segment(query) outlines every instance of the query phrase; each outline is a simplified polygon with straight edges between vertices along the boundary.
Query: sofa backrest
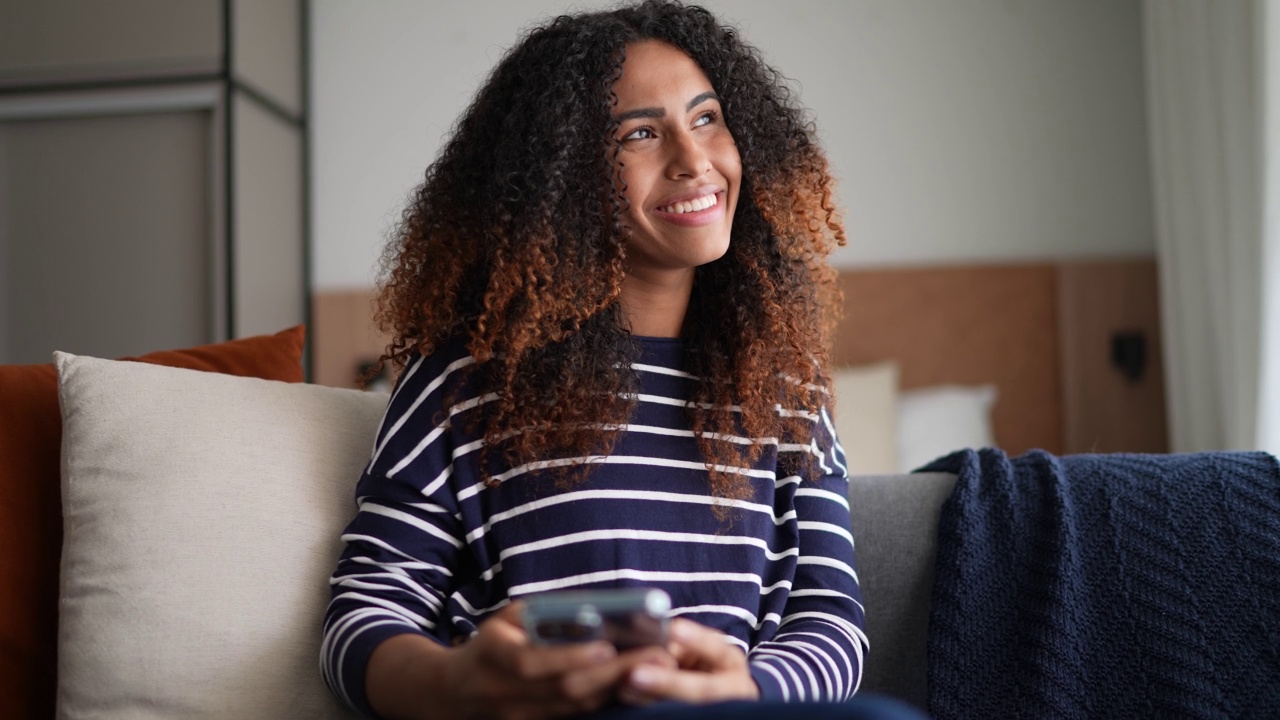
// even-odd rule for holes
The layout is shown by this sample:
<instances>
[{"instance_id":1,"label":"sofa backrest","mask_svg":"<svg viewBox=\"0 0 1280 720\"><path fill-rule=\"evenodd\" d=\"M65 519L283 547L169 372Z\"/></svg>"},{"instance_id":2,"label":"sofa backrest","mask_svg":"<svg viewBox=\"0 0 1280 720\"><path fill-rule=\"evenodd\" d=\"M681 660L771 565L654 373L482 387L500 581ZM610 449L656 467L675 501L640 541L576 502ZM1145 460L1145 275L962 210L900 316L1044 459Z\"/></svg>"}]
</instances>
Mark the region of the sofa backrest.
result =
<instances>
[{"instance_id":1,"label":"sofa backrest","mask_svg":"<svg viewBox=\"0 0 1280 720\"><path fill-rule=\"evenodd\" d=\"M927 708L927 637L938 519L942 505L955 485L955 475L936 473L851 477L849 496L858 572L866 611L866 630L871 644L860 691L881 693L905 700L921 708Z\"/></svg>"}]
</instances>

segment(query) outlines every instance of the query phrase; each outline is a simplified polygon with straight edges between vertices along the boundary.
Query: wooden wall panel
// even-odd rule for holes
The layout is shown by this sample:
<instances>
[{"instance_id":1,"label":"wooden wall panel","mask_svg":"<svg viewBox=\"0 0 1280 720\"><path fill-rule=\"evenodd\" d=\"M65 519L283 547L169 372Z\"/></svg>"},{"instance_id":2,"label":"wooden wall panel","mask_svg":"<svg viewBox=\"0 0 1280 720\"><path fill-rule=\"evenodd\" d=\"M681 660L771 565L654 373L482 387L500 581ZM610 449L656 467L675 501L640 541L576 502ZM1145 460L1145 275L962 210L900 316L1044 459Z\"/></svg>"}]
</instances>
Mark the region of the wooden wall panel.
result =
<instances>
[{"instance_id":1,"label":"wooden wall panel","mask_svg":"<svg viewBox=\"0 0 1280 720\"><path fill-rule=\"evenodd\" d=\"M1059 304L1062 347L1065 441L1065 452L1135 452L1162 453L1168 450L1161 335L1159 322L1157 269L1153 259L1067 263L1059 267ZM1145 367L1141 376L1131 381L1112 361L1112 338L1116 333L1136 333L1145 339Z\"/></svg>"},{"instance_id":2,"label":"wooden wall panel","mask_svg":"<svg viewBox=\"0 0 1280 720\"><path fill-rule=\"evenodd\" d=\"M372 304L374 295L371 290L351 290L314 293L312 305L313 382L323 385L342 387L357 387L357 369L361 363L378 359L387 343L387 339L377 332L372 321Z\"/></svg>"},{"instance_id":3,"label":"wooden wall panel","mask_svg":"<svg viewBox=\"0 0 1280 720\"><path fill-rule=\"evenodd\" d=\"M1037 447L1053 452L1164 452L1167 447L1155 263L1151 259L1052 264L860 270L844 270L839 277L845 296L845 317L837 331L832 356L837 365L861 365L890 360L898 363L903 390L942 384L994 384L1000 393L993 411L994 434L999 445L1013 456ZM378 357L386 341L371 328L371 291L317 293L314 300L315 382L352 387L358 363ZM1138 331L1147 339L1145 374L1136 382L1129 382L1111 363L1110 339L1116 331Z\"/></svg>"},{"instance_id":4,"label":"wooden wall panel","mask_svg":"<svg viewBox=\"0 0 1280 720\"><path fill-rule=\"evenodd\" d=\"M1054 266L1038 265L849 270L840 273L846 314L836 333L832 357L835 364L856 365L892 359L899 364L902 389L942 384L996 384L999 394L993 410L993 431L999 445L1012 455L1038 447L1058 454L1063 448L1063 417Z\"/></svg>"}]
</instances>

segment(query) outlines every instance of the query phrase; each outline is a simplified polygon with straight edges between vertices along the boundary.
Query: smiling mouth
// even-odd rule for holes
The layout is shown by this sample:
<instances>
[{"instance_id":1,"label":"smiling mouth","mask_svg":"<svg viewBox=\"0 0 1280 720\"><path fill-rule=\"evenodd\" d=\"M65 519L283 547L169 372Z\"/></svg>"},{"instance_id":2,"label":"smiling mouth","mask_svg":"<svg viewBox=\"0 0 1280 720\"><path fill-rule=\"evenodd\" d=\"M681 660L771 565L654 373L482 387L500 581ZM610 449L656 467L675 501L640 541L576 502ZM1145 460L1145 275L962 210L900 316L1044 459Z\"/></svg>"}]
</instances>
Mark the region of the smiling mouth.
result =
<instances>
[{"instance_id":1,"label":"smiling mouth","mask_svg":"<svg viewBox=\"0 0 1280 720\"><path fill-rule=\"evenodd\" d=\"M708 194L691 200L674 203L670 205L657 208L660 212L677 215L702 211L714 206L719 202L717 193L710 193Z\"/></svg>"}]
</instances>

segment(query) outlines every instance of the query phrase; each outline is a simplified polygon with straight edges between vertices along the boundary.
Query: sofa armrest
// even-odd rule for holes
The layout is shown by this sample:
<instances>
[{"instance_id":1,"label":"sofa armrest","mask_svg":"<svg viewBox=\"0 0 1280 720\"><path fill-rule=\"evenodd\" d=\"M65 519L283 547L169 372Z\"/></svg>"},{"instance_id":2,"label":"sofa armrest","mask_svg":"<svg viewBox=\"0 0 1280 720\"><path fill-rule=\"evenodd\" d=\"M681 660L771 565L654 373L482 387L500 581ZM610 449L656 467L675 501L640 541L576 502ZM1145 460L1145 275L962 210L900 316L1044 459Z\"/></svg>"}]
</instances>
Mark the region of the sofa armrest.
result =
<instances>
[{"instance_id":1,"label":"sofa armrest","mask_svg":"<svg viewBox=\"0 0 1280 720\"><path fill-rule=\"evenodd\" d=\"M955 484L955 475L936 473L851 477L849 496L861 590L866 609L866 630L871 644L860 691L882 693L908 701L922 708L927 707L927 637L938 519L941 507Z\"/></svg>"}]
</instances>

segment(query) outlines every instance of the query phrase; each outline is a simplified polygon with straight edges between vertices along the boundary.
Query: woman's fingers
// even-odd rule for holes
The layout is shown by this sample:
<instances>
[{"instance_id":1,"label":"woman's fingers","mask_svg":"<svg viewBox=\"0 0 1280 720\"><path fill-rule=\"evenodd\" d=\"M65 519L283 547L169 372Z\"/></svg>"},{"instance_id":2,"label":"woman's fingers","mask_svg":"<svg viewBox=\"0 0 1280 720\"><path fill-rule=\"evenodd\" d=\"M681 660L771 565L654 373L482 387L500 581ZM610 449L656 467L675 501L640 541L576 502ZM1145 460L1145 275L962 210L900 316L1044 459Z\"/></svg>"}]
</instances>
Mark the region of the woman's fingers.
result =
<instances>
[{"instance_id":1,"label":"woman's fingers","mask_svg":"<svg viewBox=\"0 0 1280 720\"><path fill-rule=\"evenodd\" d=\"M724 681L715 674L692 671L685 671L654 667L636 667L628 676L624 698L633 704L647 704L657 699L676 700L692 703L703 703L718 699L715 695L717 684Z\"/></svg>"},{"instance_id":2,"label":"woman's fingers","mask_svg":"<svg viewBox=\"0 0 1280 720\"><path fill-rule=\"evenodd\" d=\"M630 704L644 705L659 700L674 700L697 704L738 699L755 699L759 697L759 691L746 668L713 672L644 666L632 670L619 694L620 699Z\"/></svg>"},{"instance_id":3,"label":"woman's fingers","mask_svg":"<svg viewBox=\"0 0 1280 720\"><path fill-rule=\"evenodd\" d=\"M730 643L724 633L678 617L669 624L670 651L679 664L676 668L641 664L632 669L619 693L619 698L630 704L643 705L659 700L675 700L693 703L704 703L722 700L756 698L759 693L747 667L746 658L738 647Z\"/></svg>"},{"instance_id":4,"label":"woman's fingers","mask_svg":"<svg viewBox=\"0 0 1280 720\"><path fill-rule=\"evenodd\" d=\"M524 645L509 646L501 651L490 654L487 658L496 668L509 674L512 678L529 681L554 680L568 672L597 666L615 659L617 654L612 645L603 641L548 647Z\"/></svg>"},{"instance_id":5,"label":"woman's fingers","mask_svg":"<svg viewBox=\"0 0 1280 720\"><path fill-rule=\"evenodd\" d=\"M683 672L667 647L648 647L619 654L612 645L604 641L554 646L531 645L520 621L521 608L515 602L483 623L468 645L480 663L480 681L498 713L546 718L597 710L622 692L623 700L641 705L656 699L674 699L699 702L744 695L738 687L743 679L753 687L740 650L727 644L723 634L688 621L678 620L672 622L670 647L679 650L700 672Z\"/></svg>"},{"instance_id":6,"label":"woman's fingers","mask_svg":"<svg viewBox=\"0 0 1280 720\"><path fill-rule=\"evenodd\" d=\"M611 700L631 669L641 664L675 668L675 662L663 648L654 648L617 655L612 646L605 644L605 652L599 654L600 660L583 665L572 659L588 648L578 645L549 648L526 647L522 654L535 670L521 669L522 675L512 677L501 670L507 690L518 686L523 708L538 712L540 717L552 717L590 712L599 709ZM561 661L574 667L557 674L548 674L543 666Z\"/></svg>"},{"instance_id":7,"label":"woman's fingers","mask_svg":"<svg viewBox=\"0 0 1280 720\"><path fill-rule=\"evenodd\" d=\"M676 618L671 621L668 629L672 654L679 662L681 667L690 667L708 670L745 665L745 658L740 649L729 642L723 633L686 619Z\"/></svg>"},{"instance_id":8,"label":"woman's fingers","mask_svg":"<svg viewBox=\"0 0 1280 720\"><path fill-rule=\"evenodd\" d=\"M571 670L605 663L617 656L612 644L602 641L555 646L531 646L520 622L521 603L512 603L481 624L479 632L469 642L478 644L477 649L484 660L515 678L526 680L542 680L553 679Z\"/></svg>"},{"instance_id":9,"label":"woman's fingers","mask_svg":"<svg viewBox=\"0 0 1280 720\"><path fill-rule=\"evenodd\" d=\"M671 668L675 668L675 661L665 649L660 647L652 647L634 650L622 654L610 661L566 673L561 682L561 689L566 696L572 698L581 698L601 694L607 698L623 681L633 668L643 665Z\"/></svg>"}]
</instances>

